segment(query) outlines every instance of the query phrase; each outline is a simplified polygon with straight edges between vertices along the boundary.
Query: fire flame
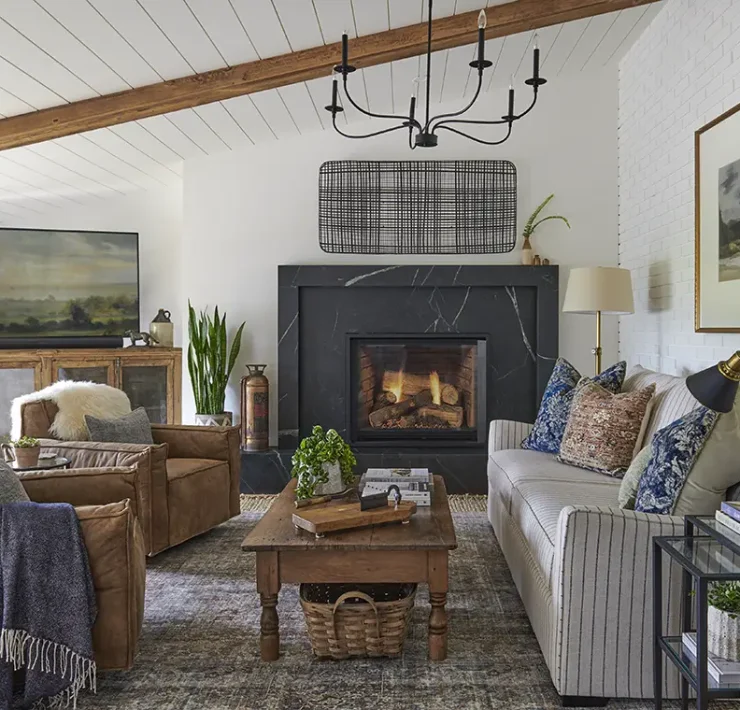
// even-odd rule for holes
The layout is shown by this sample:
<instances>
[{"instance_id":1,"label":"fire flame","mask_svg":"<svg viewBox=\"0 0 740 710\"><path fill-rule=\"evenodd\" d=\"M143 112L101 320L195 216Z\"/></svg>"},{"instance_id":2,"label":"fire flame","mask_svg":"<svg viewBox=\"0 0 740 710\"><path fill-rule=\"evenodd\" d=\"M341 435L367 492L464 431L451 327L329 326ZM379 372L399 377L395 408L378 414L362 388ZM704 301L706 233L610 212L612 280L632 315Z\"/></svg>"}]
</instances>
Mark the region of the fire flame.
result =
<instances>
[{"instance_id":1,"label":"fire flame","mask_svg":"<svg viewBox=\"0 0 740 710\"><path fill-rule=\"evenodd\" d=\"M397 376L396 382L393 387L391 387L389 391L394 394L396 398L396 402L401 402L402 398L403 378L403 370L399 370Z\"/></svg>"},{"instance_id":2,"label":"fire flame","mask_svg":"<svg viewBox=\"0 0 740 710\"><path fill-rule=\"evenodd\" d=\"M441 393L440 380L437 371L432 371L429 376L430 388L432 395L434 405L441 405Z\"/></svg>"}]
</instances>

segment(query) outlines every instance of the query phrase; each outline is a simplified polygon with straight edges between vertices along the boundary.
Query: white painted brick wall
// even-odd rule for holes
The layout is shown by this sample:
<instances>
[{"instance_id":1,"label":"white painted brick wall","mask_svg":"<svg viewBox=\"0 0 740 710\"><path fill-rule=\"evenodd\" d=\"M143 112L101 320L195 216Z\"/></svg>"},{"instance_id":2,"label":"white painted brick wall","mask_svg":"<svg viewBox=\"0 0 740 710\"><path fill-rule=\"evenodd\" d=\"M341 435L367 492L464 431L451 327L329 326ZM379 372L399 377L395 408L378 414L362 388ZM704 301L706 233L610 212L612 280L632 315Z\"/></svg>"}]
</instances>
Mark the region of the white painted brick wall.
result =
<instances>
[{"instance_id":1,"label":"white painted brick wall","mask_svg":"<svg viewBox=\"0 0 740 710\"><path fill-rule=\"evenodd\" d=\"M740 0L670 0L621 62L619 78L619 248L621 265L632 270L637 313L620 319L620 354L630 362L673 374L683 374L699 370L740 349L740 334L710 334L694 333L694 131L740 102Z\"/></svg>"}]
</instances>

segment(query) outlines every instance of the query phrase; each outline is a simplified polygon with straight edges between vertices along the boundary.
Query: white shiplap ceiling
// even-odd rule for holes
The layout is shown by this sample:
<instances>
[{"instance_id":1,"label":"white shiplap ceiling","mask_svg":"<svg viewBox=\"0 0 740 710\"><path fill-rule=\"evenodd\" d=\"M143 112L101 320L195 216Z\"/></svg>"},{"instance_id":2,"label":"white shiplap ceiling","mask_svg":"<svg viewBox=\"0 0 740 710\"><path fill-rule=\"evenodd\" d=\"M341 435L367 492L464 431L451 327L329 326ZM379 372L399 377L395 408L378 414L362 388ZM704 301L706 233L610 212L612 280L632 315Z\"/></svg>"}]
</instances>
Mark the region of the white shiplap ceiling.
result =
<instances>
[{"instance_id":1,"label":"white shiplap ceiling","mask_svg":"<svg viewBox=\"0 0 740 710\"><path fill-rule=\"evenodd\" d=\"M338 41L343 31L358 36L425 21L427 0L4 0L0 5L0 116L14 115ZM181 180L182 160L329 128L331 116L322 109L330 99L329 79L323 78L0 153L0 223L8 224L60 206L93 201L103 197ZM550 78L614 65L660 9L662 2L649 5L547 28L539 31L543 74ZM421 74L421 58L411 58L359 71L352 85L357 103L376 112L405 111L414 79ZM434 53L432 95L434 102L459 101L474 90L468 65L475 48L468 46ZM487 41L486 54L495 64L488 72L486 89L505 85L512 74L528 74L533 32ZM440 17L479 9L485 0L435 0L434 15ZM362 116L347 106L341 120L353 122ZM502 0L489 0L487 7L502 4Z\"/></svg>"}]
</instances>

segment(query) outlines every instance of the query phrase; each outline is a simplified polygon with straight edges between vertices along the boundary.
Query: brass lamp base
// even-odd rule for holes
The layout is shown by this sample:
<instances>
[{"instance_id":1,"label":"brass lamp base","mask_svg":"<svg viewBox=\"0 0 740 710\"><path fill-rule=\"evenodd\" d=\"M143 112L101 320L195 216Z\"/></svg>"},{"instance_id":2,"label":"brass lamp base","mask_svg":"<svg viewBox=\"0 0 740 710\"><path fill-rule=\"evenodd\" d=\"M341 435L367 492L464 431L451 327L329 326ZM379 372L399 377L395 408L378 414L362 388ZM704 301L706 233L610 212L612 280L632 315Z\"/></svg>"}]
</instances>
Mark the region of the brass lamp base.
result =
<instances>
[{"instance_id":1,"label":"brass lamp base","mask_svg":"<svg viewBox=\"0 0 740 710\"><path fill-rule=\"evenodd\" d=\"M595 358L595 375L599 375L602 370L602 334L601 311L596 311L596 346L591 350Z\"/></svg>"},{"instance_id":2,"label":"brass lamp base","mask_svg":"<svg viewBox=\"0 0 740 710\"><path fill-rule=\"evenodd\" d=\"M721 373L728 379L734 382L740 382L740 351L736 351L727 361L723 361L718 364L718 367Z\"/></svg>"}]
</instances>

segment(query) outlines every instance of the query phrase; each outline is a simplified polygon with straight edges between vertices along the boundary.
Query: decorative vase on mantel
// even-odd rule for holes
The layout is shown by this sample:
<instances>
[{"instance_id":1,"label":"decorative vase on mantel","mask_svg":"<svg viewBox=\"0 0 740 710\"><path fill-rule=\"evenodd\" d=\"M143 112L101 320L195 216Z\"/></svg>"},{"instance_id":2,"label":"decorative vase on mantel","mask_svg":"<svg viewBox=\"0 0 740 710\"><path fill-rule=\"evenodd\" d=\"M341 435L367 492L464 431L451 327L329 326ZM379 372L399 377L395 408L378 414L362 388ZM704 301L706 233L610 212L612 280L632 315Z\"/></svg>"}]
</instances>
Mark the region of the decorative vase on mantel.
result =
<instances>
[{"instance_id":1,"label":"decorative vase on mantel","mask_svg":"<svg viewBox=\"0 0 740 710\"><path fill-rule=\"evenodd\" d=\"M217 414L209 414L195 413L195 424L199 426L232 426L233 416L232 412L224 412Z\"/></svg>"},{"instance_id":2,"label":"decorative vase on mantel","mask_svg":"<svg viewBox=\"0 0 740 710\"><path fill-rule=\"evenodd\" d=\"M522 248L521 255L521 261L522 265L529 266L533 265L534 261L534 251L531 244L529 236L525 236Z\"/></svg>"},{"instance_id":3,"label":"decorative vase on mantel","mask_svg":"<svg viewBox=\"0 0 740 710\"><path fill-rule=\"evenodd\" d=\"M710 604L707 608L708 652L720 658L735 661L740 661L740 616L718 609Z\"/></svg>"}]
</instances>

